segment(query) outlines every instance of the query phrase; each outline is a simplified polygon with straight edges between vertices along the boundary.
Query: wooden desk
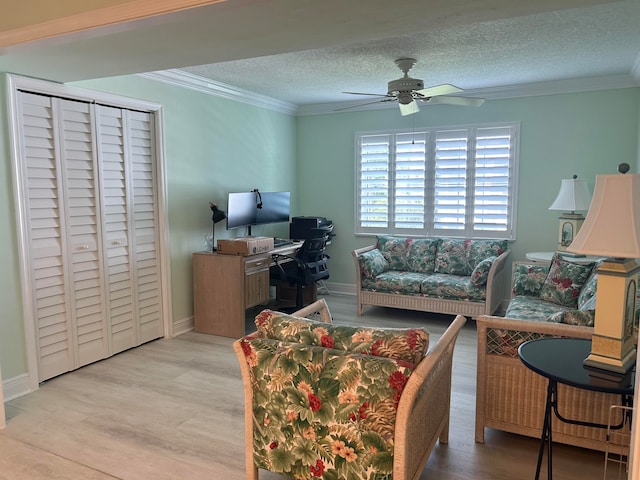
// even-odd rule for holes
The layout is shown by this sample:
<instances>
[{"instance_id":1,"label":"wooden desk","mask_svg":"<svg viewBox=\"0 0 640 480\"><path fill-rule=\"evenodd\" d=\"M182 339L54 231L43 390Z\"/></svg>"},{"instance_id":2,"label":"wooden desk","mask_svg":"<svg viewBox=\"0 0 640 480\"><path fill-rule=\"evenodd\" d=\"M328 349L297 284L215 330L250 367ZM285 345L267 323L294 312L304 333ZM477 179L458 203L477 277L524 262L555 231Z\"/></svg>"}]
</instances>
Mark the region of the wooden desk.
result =
<instances>
[{"instance_id":1,"label":"wooden desk","mask_svg":"<svg viewBox=\"0 0 640 480\"><path fill-rule=\"evenodd\" d=\"M226 255L213 252L198 252L193 254L194 322L194 331L236 338L245 336L245 309L269 302L269 271L273 263L271 254L294 254L303 242L297 242L292 245L277 248L267 253L248 256Z\"/></svg>"}]
</instances>

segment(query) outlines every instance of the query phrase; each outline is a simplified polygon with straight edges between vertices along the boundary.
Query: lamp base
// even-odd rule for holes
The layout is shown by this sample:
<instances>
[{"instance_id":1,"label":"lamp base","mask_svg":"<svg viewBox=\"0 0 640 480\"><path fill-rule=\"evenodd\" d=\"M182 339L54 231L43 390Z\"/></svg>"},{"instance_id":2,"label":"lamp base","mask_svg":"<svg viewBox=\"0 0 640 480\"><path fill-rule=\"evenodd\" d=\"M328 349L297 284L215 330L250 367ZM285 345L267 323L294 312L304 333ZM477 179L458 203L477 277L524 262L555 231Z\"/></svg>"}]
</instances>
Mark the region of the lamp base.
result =
<instances>
[{"instance_id":1,"label":"lamp base","mask_svg":"<svg viewBox=\"0 0 640 480\"><path fill-rule=\"evenodd\" d=\"M579 231L585 219L582 214L578 214L571 212L573 213L563 213L559 218L559 234L557 248L558 251L566 251Z\"/></svg>"},{"instance_id":2,"label":"lamp base","mask_svg":"<svg viewBox=\"0 0 640 480\"><path fill-rule=\"evenodd\" d=\"M596 354L592 352L582 363L586 366L618 373L623 374L627 373L635 364L636 358L636 349L634 348L626 353L622 358L613 358Z\"/></svg>"}]
</instances>

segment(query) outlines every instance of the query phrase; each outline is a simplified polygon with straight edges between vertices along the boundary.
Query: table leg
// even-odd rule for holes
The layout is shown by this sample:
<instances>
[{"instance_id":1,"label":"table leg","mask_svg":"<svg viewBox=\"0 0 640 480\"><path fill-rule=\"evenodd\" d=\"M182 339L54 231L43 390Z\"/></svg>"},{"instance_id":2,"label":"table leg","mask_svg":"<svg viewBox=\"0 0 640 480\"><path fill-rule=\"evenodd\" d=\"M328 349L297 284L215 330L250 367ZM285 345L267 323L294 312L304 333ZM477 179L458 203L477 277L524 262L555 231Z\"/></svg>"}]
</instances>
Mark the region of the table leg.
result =
<instances>
[{"instance_id":1,"label":"table leg","mask_svg":"<svg viewBox=\"0 0 640 480\"><path fill-rule=\"evenodd\" d=\"M557 384L554 380L549 380L548 386L543 425L536 470L535 480L539 480L542 461L544 454L545 444L547 447L547 457L548 463L547 470L547 476L548 480L552 480L552 410L555 399Z\"/></svg>"}]
</instances>

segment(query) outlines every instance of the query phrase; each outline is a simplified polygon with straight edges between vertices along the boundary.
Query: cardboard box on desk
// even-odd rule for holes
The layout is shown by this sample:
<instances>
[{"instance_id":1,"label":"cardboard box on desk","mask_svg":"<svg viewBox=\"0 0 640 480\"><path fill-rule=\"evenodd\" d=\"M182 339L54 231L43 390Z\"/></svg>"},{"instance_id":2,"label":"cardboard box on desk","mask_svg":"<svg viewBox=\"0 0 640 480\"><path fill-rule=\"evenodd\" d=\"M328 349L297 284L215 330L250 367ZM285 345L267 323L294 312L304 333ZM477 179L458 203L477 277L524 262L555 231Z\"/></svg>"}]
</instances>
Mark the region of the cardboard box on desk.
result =
<instances>
[{"instance_id":1,"label":"cardboard box on desk","mask_svg":"<svg viewBox=\"0 0 640 480\"><path fill-rule=\"evenodd\" d=\"M274 249L274 241L272 237L242 237L244 238L226 239L221 239L217 241L217 253L222 254L246 256L269 252Z\"/></svg>"}]
</instances>

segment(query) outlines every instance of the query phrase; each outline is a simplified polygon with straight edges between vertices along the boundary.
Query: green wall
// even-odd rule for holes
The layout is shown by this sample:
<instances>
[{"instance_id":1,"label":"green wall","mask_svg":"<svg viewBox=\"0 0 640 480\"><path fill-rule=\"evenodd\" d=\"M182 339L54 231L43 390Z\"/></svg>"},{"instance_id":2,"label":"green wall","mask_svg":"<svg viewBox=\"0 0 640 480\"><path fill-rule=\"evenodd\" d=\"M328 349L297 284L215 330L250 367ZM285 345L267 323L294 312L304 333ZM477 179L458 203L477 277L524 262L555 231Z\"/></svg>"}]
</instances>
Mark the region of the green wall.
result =
<instances>
[{"instance_id":1,"label":"green wall","mask_svg":"<svg viewBox=\"0 0 640 480\"><path fill-rule=\"evenodd\" d=\"M334 221L336 237L329 247L331 282L351 286L355 280L351 250L372 243L372 238L354 236L354 133L361 131L513 121L521 121L521 132L517 239L512 245L513 259L522 259L527 251L554 250L556 241L558 213L547 210L558 191L561 179L576 174L587 179L592 190L595 174L615 172L618 163L625 160L638 170L640 88L545 96L487 102L478 109L447 106L425 106L417 116L401 117L395 109L296 117L135 76L127 76L77 83L73 85L156 102L163 105L169 224L173 317L174 323L192 316L191 254L204 248L204 236L211 228L209 201L217 202L224 210L228 191L267 190L288 190L292 192L292 215L324 215ZM6 107L0 114L0 150L4 159L0 172L0 242L4 271L0 279L0 362L5 380L17 377L26 372L16 225ZM254 234L287 236L287 224L254 229ZM216 227L216 238L234 236L243 232L226 232L223 222ZM7 104L5 78L0 76L0 102Z\"/></svg>"},{"instance_id":2,"label":"green wall","mask_svg":"<svg viewBox=\"0 0 640 480\"><path fill-rule=\"evenodd\" d=\"M520 147L517 216L517 240L511 244L512 253L511 260L522 259L527 251L552 251L556 248L559 212L548 210L559 190L561 179L576 175L587 180L592 192L596 174L616 172L617 165L625 160L637 172L640 99L640 88L530 97L517 99L488 101L480 109L438 105L423 107L417 115L401 117L396 109L367 111L301 117L298 121L298 177L300 197L299 206L304 215L320 215L333 219L336 236L329 247L331 282L354 284L356 276L350 250L373 243L373 237L355 237L354 232L354 213L355 163L354 136L356 132L441 126L520 121Z\"/></svg>"},{"instance_id":3,"label":"green wall","mask_svg":"<svg viewBox=\"0 0 640 480\"><path fill-rule=\"evenodd\" d=\"M205 249L204 236L211 231L211 212L208 205L209 200L226 209L227 193L231 191L248 191L256 187L263 191L292 191L292 211L296 212L296 119L292 116L135 76L127 76L75 83L74 86L123 95L162 104L163 108L166 169L173 322L187 319L193 315L191 253ZM0 114L0 150L3 154L0 178L0 247L2 253L4 273L0 278L0 302L2 309L0 320L0 363L4 380L27 372L25 353L17 243L16 216L14 211L10 148L7 127L7 107ZM288 236L288 224L255 228L253 234ZM216 239L244 235L244 230L225 231L225 223L216 224ZM6 105L6 87L1 92L2 105ZM4 88L5 79L3 75L0 79Z\"/></svg>"}]
</instances>

